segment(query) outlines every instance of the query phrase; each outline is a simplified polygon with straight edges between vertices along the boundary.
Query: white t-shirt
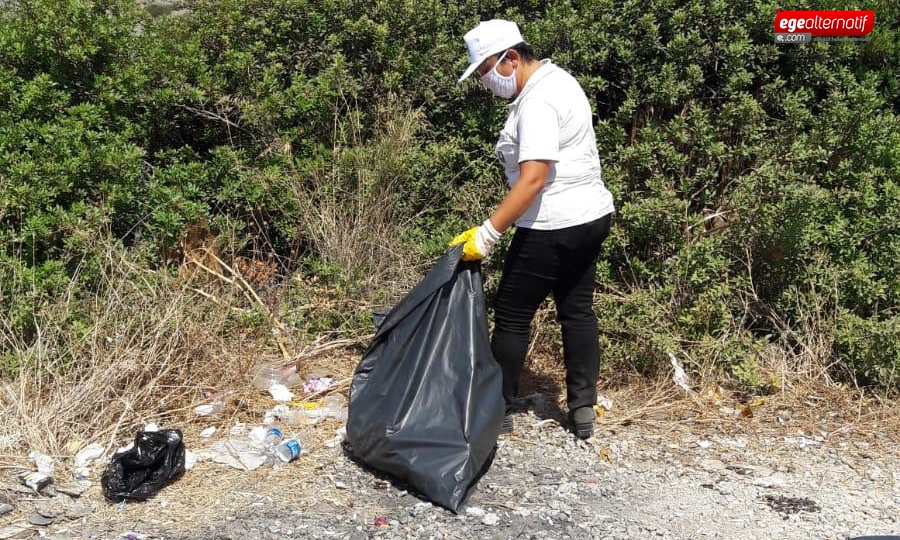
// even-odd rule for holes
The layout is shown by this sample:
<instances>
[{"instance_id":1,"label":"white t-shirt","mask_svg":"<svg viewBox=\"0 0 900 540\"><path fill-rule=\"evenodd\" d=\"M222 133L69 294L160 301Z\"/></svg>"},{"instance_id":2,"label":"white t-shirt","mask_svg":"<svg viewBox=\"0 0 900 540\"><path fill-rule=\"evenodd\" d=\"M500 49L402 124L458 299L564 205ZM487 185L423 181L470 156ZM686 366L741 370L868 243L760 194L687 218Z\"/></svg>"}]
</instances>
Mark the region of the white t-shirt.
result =
<instances>
[{"instance_id":1,"label":"white t-shirt","mask_svg":"<svg viewBox=\"0 0 900 540\"><path fill-rule=\"evenodd\" d=\"M509 105L510 111L496 147L496 153L505 169L508 184L511 188L519 178L521 162L531 160L547 160L551 162L546 183L529 208L515 223L519 227L546 230L554 230L591 222L614 211L613 197L603 183L590 105L576 78L546 59L543 65L532 74L517 98Z\"/></svg>"}]
</instances>

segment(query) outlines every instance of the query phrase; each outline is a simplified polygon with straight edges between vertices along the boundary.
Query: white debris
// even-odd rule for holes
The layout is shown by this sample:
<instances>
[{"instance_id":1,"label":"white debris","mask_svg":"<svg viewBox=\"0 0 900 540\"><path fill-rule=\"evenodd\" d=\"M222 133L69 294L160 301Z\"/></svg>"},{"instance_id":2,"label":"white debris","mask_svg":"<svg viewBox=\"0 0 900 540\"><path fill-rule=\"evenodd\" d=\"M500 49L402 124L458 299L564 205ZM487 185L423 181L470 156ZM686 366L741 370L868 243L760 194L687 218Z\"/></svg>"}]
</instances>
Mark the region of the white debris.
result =
<instances>
[{"instance_id":1,"label":"white debris","mask_svg":"<svg viewBox=\"0 0 900 540\"><path fill-rule=\"evenodd\" d=\"M294 395L285 385L281 384L273 384L268 388L269 392L272 396L275 401L284 402L289 401L293 399Z\"/></svg>"},{"instance_id":2,"label":"white debris","mask_svg":"<svg viewBox=\"0 0 900 540\"><path fill-rule=\"evenodd\" d=\"M35 451L29 453L28 457L34 461L38 472L52 477L55 467L53 458L45 454Z\"/></svg>"},{"instance_id":3,"label":"white debris","mask_svg":"<svg viewBox=\"0 0 900 540\"><path fill-rule=\"evenodd\" d=\"M474 506L466 508L466 515L478 518L482 518L486 516L486 511L480 507Z\"/></svg>"},{"instance_id":4,"label":"white debris","mask_svg":"<svg viewBox=\"0 0 900 540\"><path fill-rule=\"evenodd\" d=\"M688 376L683 368L678 362L673 353L667 352L671 363L674 369L673 379L676 385L688 393L692 392Z\"/></svg>"},{"instance_id":5,"label":"white debris","mask_svg":"<svg viewBox=\"0 0 900 540\"><path fill-rule=\"evenodd\" d=\"M90 476L90 472L89 468L92 463L103 457L104 453L104 447L98 443L91 443L78 451L74 458L74 472L77 479L85 479Z\"/></svg>"}]
</instances>

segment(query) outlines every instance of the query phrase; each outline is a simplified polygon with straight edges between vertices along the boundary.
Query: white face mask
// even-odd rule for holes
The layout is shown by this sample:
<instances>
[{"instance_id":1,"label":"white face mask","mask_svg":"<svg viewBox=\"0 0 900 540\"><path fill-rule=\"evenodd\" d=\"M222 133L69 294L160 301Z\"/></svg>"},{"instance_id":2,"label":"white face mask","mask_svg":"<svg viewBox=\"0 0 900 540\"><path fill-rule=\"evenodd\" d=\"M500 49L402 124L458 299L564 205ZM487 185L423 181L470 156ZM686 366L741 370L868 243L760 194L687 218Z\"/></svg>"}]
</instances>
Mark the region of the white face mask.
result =
<instances>
[{"instance_id":1,"label":"white face mask","mask_svg":"<svg viewBox=\"0 0 900 540\"><path fill-rule=\"evenodd\" d=\"M481 76L480 80L482 84L496 96L505 99L511 99L517 92L516 72L515 68L510 76L504 76L498 73L496 69L506 56L506 52L504 52L490 71Z\"/></svg>"}]
</instances>

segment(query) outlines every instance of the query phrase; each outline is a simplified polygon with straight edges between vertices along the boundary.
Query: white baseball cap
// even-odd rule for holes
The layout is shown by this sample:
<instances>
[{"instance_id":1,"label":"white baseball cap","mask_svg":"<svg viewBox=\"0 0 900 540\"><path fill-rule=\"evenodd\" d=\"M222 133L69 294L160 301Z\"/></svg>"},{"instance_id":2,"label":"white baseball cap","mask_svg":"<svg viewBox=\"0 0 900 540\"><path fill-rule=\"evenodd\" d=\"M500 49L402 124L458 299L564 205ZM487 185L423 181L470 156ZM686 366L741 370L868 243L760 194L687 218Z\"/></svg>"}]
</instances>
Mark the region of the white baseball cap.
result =
<instances>
[{"instance_id":1,"label":"white baseball cap","mask_svg":"<svg viewBox=\"0 0 900 540\"><path fill-rule=\"evenodd\" d=\"M493 54L500 52L524 41L516 22L498 19L480 22L476 27L465 34L464 39L467 47L470 64L457 82L461 82L471 75L484 60Z\"/></svg>"}]
</instances>

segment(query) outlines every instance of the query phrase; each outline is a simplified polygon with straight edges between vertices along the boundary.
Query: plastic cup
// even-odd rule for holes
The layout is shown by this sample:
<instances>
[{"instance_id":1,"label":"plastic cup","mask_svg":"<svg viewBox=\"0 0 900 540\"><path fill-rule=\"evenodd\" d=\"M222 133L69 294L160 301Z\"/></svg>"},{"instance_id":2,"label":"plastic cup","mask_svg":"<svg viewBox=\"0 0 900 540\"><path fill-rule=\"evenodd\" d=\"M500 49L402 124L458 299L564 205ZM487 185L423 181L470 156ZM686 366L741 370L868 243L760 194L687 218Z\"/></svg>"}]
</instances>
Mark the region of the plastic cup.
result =
<instances>
[{"instance_id":1,"label":"plastic cup","mask_svg":"<svg viewBox=\"0 0 900 540\"><path fill-rule=\"evenodd\" d=\"M286 366L260 365L253 369L251 382L252 386L260 390L268 390L273 384L281 384L287 387L291 386L300 381L294 365Z\"/></svg>"}]
</instances>

